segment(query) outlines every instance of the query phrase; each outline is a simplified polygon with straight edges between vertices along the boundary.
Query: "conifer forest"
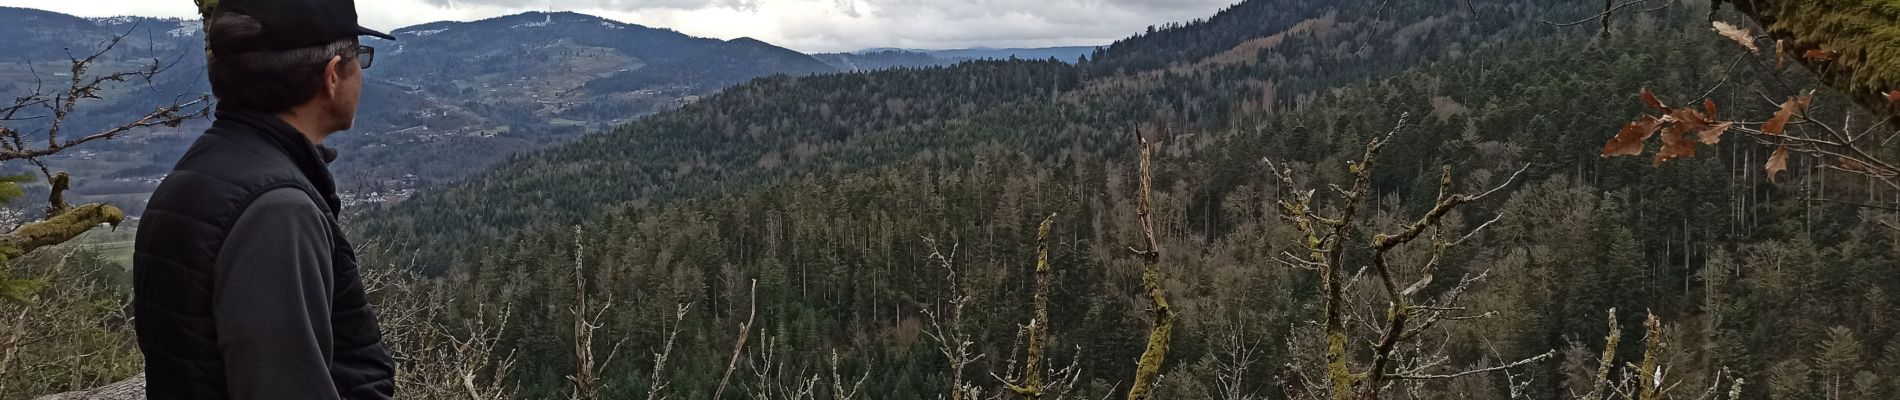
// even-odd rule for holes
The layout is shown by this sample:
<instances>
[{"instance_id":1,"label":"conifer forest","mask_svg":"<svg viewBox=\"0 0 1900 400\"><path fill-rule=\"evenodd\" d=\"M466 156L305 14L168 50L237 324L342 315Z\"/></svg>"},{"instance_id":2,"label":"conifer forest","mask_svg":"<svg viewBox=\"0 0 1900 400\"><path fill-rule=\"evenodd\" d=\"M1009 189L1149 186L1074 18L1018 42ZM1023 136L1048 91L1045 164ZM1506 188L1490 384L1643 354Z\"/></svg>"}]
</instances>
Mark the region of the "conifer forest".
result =
<instances>
[{"instance_id":1,"label":"conifer forest","mask_svg":"<svg viewBox=\"0 0 1900 400\"><path fill-rule=\"evenodd\" d=\"M719 77L723 91L520 152L397 201L356 205L342 219L359 252L367 291L398 369L398 399L1027 400L1502 399L1900 399L1900 134L1900 1L1870 0L1247 0L1200 19L1149 26L1076 60L1007 58L874 70ZM203 73L75 55L70 74L41 86L1 84L0 147L0 195L10 203L0 248L0 400L97 399L115 386L137 385L143 365L131 325L131 268L106 241L128 241L138 219L133 206L72 194L71 152L136 142L151 129L203 127L215 97L167 96L122 113L83 112L100 98L141 95L110 88L156 75ZM682 68L666 79L689 80L724 70ZM64 132L52 119L92 119Z\"/></svg>"}]
</instances>

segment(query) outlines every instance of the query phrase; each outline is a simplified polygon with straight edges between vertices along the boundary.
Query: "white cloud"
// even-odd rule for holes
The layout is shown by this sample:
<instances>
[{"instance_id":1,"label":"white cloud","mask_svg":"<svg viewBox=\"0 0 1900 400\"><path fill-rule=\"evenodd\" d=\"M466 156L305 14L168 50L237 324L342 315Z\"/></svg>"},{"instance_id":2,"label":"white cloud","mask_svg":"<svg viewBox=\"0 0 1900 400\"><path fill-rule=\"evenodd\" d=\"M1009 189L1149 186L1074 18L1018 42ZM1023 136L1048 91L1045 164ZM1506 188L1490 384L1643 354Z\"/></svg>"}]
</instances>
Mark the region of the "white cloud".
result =
<instances>
[{"instance_id":1,"label":"white cloud","mask_svg":"<svg viewBox=\"0 0 1900 400\"><path fill-rule=\"evenodd\" d=\"M726 39L748 36L806 52L844 51L875 47L937 48L1101 45L1143 30L1146 26L1206 17L1237 0L365 0L357 2L361 19L365 26L383 30L442 20L473 20L528 11L575 11L648 26L670 28L693 35ZM0 0L0 5L43 9L90 17L124 15L195 17L191 1L179 0Z\"/></svg>"},{"instance_id":2,"label":"white cloud","mask_svg":"<svg viewBox=\"0 0 1900 400\"><path fill-rule=\"evenodd\" d=\"M130 15L183 18L196 18L194 3L188 0L88 0L84 1L62 0L0 0L0 6L30 8L47 10L86 17L104 17Z\"/></svg>"}]
</instances>

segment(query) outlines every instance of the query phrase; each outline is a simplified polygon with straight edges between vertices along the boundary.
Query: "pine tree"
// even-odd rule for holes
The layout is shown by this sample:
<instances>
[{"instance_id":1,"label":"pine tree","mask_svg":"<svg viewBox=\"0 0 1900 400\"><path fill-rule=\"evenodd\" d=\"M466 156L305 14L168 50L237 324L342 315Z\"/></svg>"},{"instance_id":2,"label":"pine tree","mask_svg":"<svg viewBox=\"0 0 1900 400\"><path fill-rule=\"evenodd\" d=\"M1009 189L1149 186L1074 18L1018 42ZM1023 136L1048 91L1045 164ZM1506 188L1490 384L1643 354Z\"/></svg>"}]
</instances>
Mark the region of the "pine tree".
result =
<instances>
[{"instance_id":1,"label":"pine tree","mask_svg":"<svg viewBox=\"0 0 1900 400\"><path fill-rule=\"evenodd\" d=\"M1876 374L1886 379L1887 395L1900 395L1900 334L1893 334L1885 343L1883 347L1883 356L1876 366Z\"/></svg>"},{"instance_id":2,"label":"pine tree","mask_svg":"<svg viewBox=\"0 0 1900 400\"><path fill-rule=\"evenodd\" d=\"M1862 354L1861 343L1850 328L1837 326L1828 330L1828 338L1820 344L1820 351L1814 356L1813 365L1816 372L1820 373L1822 379L1821 388L1828 398L1840 398L1843 392L1851 389L1853 376L1861 369Z\"/></svg>"},{"instance_id":3,"label":"pine tree","mask_svg":"<svg viewBox=\"0 0 1900 400\"><path fill-rule=\"evenodd\" d=\"M1777 400L1813 400L1821 398L1810 380L1810 367L1799 360L1787 360L1779 363L1769 370L1769 386L1771 398Z\"/></svg>"}]
</instances>

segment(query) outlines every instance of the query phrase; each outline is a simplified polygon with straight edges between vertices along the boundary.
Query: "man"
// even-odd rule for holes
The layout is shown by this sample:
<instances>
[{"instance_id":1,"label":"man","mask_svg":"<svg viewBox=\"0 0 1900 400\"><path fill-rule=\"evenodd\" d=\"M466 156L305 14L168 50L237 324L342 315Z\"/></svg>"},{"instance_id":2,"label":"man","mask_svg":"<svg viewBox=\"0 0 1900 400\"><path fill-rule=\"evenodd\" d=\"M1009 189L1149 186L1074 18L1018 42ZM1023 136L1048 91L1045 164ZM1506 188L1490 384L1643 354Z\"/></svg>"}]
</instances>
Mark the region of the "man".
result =
<instances>
[{"instance_id":1,"label":"man","mask_svg":"<svg viewBox=\"0 0 1900 400\"><path fill-rule=\"evenodd\" d=\"M388 35L359 27L352 0L222 0L207 25L210 84L219 102L214 124L193 145L153 195L142 218L136 242L134 308L139 346L145 356L148 400L268 399L379 400L393 397L394 370L360 282L354 252L337 223L340 205L328 167L336 153L321 145L327 136L352 127L364 69L370 66L374 52L355 41L360 34L394 40Z\"/></svg>"}]
</instances>

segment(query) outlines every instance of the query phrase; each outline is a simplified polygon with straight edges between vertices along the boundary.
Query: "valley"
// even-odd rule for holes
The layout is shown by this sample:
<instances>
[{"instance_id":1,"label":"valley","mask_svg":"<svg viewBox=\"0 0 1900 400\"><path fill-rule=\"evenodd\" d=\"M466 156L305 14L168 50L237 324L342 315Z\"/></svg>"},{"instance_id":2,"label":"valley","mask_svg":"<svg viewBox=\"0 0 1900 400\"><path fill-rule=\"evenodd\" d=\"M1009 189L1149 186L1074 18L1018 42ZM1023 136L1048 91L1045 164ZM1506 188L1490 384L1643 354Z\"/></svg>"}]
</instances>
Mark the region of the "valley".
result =
<instances>
[{"instance_id":1,"label":"valley","mask_svg":"<svg viewBox=\"0 0 1900 400\"><path fill-rule=\"evenodd\" d=\"M670 30L623 23L583 14L534 12L469 22L440 22L395 29L396 42L370 38L365 44L379 49L377 67L371 70L362 96L371 107L359 114L357 127L328 143L343 155L334 169L347 201L361 210L404 200L427 188L452 182L508 158L566 142L590 132L608 130L655 113L676 109L736 84L763 76L833 74L844 70L810 56L752 39L719 40L693 37ZM96 121L121 119L173 98L208 93L200 47L204 39L198 21L136 17L85 19L35 10L0 8L0 31L32 40L11 44L0 63L0 90L21 91L71 76L64 73L66 53L47 49L96 49L118 34L126 38L99 69L132 70L157 59L168 69L154 83L135 82L113 87L103 104L81 106L73 131L104 129ZM107 201L138 214L143 198L207 123L199 121L177 128L157 128L80 153L48 160L49 167L73 171L76 181L75 194L88 201ZM936 67L985 58L1048 53L1037 49L955 51L929 64L907 67ZM6 172L24 172L19 165Z\"/></svg>"}]
</instances>

